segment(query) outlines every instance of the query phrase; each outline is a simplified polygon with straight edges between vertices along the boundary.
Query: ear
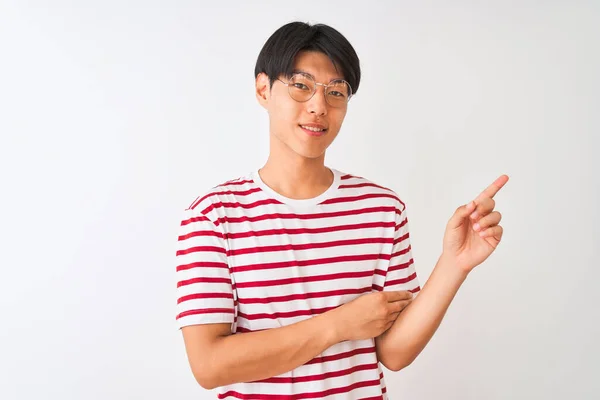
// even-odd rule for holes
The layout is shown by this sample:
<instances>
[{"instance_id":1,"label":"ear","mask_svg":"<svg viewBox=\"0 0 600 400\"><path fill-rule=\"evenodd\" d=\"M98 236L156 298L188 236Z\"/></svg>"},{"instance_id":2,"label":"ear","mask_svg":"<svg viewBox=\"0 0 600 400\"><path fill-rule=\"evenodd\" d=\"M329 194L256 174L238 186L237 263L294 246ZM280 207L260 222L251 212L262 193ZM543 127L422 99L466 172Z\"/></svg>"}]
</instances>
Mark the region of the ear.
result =
<instances>
[{"instance_id":1,"label":"ear","mask_svg":"<svg viewBox=\"0 0 600 400\"><path fill-rule=\"evenodd\" d=\"M270 96L270 81L267 75L261 72L257 75L255 85L255 93L258 101L266 110Z\"/></svg>"}]
</instances>

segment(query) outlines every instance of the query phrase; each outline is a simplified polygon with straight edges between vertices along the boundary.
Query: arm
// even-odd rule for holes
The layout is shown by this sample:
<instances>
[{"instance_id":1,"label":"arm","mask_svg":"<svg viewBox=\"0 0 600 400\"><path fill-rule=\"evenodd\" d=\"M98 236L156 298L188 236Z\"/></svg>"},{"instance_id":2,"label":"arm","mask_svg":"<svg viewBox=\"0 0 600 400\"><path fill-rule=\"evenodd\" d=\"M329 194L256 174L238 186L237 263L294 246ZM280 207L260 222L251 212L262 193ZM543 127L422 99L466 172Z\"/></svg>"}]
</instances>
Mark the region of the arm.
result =
<instances>
[{"instance_id":1,"label":"arm","mask_svg":"<svg viewBox=\"0 0 600 400\"><path fill-rule=\"evenodd\" d=\"M390 370L397 371L411 364L426 346L438 328L450 304L458 290L468 275L460 271L452 265L450 260L442 256L438 261L430 277L419 294L408 307L404 309L390 329L383 334L376 338L377 351L379 360Z\"/></svg>"},{"instance_id":2,"label":"arm","mask_svg":"<svg viewBox=\"0 0 600 400\"><path fill-rule=\"evenodd\" d=\"M279 375L299 367L341 340L335 328L331 313L336 310L332 310L318 316L284 327L255 332L231 334L229 324L192 325L182 328L188 359L195 378L202 387L210 389L234 383L255 381Z\"/></svg>"},{"instance_id":3,"label":"arm","mask_svg":"<svg viewBox=\"0 0 600 400\"><path fill-rule=\"evenodd\" d=\"M398 315L411 301L410 293L403 291L391 291L366 294L327 312L297 323L284 327L230 335L230 324L191 325L182 328L189 361L196 380L205 388L209 389L233 383L254 381L268 378L282 374L303 365L336 343L348 340L363 340L376 337L391 327Z\"/></svg>"},{"instance_id":4,"label":"arm","mask_svg":"<svg viewBox=\"0 0 600 400\"><path fill-rule=\"evenodd\" d=\"M343 324L331 320L335 310L299 323L276 329L248 333L230 334L235 312L234 293L227 261L227 244L222 230L209 217L199 210L209 209L211 204L207 201L185 211L179 230L176 255L177 305L177 322L182 331L188 358L194 376L200 385L209 389L233 383L258 380L282 374L304 364L342 339L336 330Z\"/></svg>"},{"instance_id":5,"label":"arm","mask_svg":"<svg viewBox=\"0 0 600 400\"><path fill-rule=\"evenodd\" d=\"M410 365L428 343L440 324L451 302L462 284L473 269L487 259L500 243L504 229L499 225L501 218L499 211L494 211L495 206L494 195L508 182L508 177L503 175L487 188L473 201L458 208L447 224L443 244L443 251L429 279L418 296L400 315L389 330L376 339L378 355L385 366L396 371Z\"/></svg>"}]
</instances>

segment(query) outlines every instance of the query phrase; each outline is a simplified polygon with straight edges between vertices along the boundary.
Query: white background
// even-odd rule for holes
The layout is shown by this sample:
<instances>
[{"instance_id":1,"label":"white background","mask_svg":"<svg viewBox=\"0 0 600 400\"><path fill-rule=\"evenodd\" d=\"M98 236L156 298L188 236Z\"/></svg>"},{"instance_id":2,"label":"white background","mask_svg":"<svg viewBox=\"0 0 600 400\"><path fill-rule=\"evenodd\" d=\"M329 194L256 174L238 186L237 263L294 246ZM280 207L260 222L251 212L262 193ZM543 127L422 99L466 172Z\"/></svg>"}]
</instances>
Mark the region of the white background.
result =
<instances>
[{"instance_id":1,"label":"white background","mask_svg":"<svg viewBox=\"0 0 600 400\"><path fill-rule=\"evenodd\" d=\"M421 282L425 282L439 255L445 223L456 207L472 199L502 172L512 178L496 198L505 229L505 239L491 259L476 269L459 292L437 334L417 360L408 369L386 375L391 399L593 399L599 392L598 232L600 195L598 173L600 89L600 5L591 1L434 2L382 1L223 2L91 1L0 1L0 172L1 176L0 399L214 399L193 380L175 322L174 251L180 212L198 195L213 186L262 166L268 154L268 117L254 98L254 64L263 43L278 27L293 20L328 23L348 37L360 56L364 76L339 136L328 152L327 165L393 188L408 205L414 254Z\"/></svg>"}]
</instances>

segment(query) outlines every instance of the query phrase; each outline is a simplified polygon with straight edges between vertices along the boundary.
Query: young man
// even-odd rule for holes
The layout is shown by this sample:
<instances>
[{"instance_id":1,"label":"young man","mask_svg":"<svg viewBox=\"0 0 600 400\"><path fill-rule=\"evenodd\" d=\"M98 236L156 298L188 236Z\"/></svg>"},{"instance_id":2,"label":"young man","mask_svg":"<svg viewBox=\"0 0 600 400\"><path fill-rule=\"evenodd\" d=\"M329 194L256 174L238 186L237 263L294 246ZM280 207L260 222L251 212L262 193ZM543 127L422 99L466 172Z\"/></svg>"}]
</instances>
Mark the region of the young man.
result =
<instances>
[{"instance_id":1,"label":"young man","mask_svg":"<svg viewBox=\"0 0 600 400\"><path fill-rule=\"evenodd\" d=\"M493 198L509 177L502 176L469 204L459 207L448 222L441 256L427 283L421 291L411 253L406 207L395 192L365 179L324 166L325 153L342 127L348 101L358 89L360 78L359 60L352 46L339 32L328 26L294 22L281 27L269 38L256 61L256 98L268 112L270 123L270 154L263 168L216 187L196 199L185 211L178 242L177 260L178 324L182 331L190 365L197 382L206 389L220 388L219 398L255 399L262 398L314 398L387 399L381 364L395 372L407 366L419 355L438 327L452 299L471 270L491 254L503 236Z\"/></svg>"}]
</instances>

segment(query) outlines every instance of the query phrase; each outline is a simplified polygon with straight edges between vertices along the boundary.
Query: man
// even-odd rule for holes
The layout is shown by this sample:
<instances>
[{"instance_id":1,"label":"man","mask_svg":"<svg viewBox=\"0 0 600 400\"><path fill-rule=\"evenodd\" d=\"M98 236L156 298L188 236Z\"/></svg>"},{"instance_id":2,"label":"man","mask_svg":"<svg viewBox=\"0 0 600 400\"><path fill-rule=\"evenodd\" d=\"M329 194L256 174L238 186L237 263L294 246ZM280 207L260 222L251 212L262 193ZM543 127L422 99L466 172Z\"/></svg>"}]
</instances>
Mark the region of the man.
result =
<instances>
[{"instance_id":1,"label":"man","mask_svg":"<svg viewBox=\"0 0 600 400\"><path fill-rule=\"evenodd\" d=\"M360 78L359 60L352 46L339 32L328 26L296 22L282 26L266 42L258 58L255 71L257 100L268 112L270 124L270 154L263 168L218 186L196 200L185 210L178 242L177 260L178 324L182 331L190 366L199 384L208 389L220 387L219 398L304 398L387 399L381 364L395 372L409 365L418 356L437 329L449 305L468 273L491 254L503 236L493 197L509 178L503 175L473 201L458 208L447 224L442 254L426 285L421 291L412 258L406 208L395 192L365 179L324 166L325 153L340 130L350 97L358 90Z\"/></svg>"}]
</instances>

